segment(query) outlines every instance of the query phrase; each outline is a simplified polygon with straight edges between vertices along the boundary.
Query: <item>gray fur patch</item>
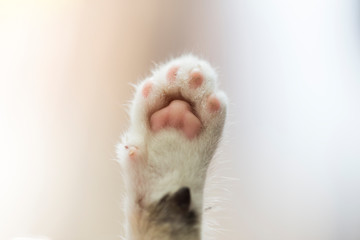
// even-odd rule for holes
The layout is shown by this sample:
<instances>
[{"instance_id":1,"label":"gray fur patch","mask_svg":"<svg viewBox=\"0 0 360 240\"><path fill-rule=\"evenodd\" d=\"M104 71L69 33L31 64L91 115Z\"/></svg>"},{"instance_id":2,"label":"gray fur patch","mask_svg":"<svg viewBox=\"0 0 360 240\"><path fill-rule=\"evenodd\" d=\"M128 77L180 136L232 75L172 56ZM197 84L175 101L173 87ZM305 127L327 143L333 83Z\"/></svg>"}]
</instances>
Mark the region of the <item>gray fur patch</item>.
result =
<instances>
[{"instance_id":1,"label":"gray fur patch","mask_svg":"<svg viewBox=\"0 0 360 240\"><path fill-rule=\"evenodd\" d=\"M183 187L173 194L167 194L156 203L149 207L149 222L156 226L163 231L165 235L167 235L168 239L200 239L200 235L199 218L198 213L190 209L191 203L191 195L189 187Z\"/></svg>"}]
</instances>

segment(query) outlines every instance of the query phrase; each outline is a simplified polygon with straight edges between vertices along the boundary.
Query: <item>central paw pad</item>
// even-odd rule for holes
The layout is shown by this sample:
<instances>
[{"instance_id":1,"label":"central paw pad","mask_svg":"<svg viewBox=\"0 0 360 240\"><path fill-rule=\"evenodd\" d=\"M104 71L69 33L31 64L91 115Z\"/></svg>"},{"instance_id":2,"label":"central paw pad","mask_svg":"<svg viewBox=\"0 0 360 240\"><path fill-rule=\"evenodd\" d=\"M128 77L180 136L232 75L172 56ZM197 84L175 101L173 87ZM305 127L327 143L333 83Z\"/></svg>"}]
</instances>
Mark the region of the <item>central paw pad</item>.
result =
<instances>
[{"instance_id":1,"label":"central paw pad","mask_svg":"<svg viewBox=\"0 0 360 240\"><path fill-rule=\"evenodd\" d=\"M190 104L185 101L179 100L174 100L167 106L157 111L151 115L150 122L150 126L153 131L156 132L167 127L171 127L176 128L180 130L185 134L188 139L191 139L198 135L201 129L202 124L198 117L192 112L193 110L190 105Z\"/></svg>"}]
</instances>

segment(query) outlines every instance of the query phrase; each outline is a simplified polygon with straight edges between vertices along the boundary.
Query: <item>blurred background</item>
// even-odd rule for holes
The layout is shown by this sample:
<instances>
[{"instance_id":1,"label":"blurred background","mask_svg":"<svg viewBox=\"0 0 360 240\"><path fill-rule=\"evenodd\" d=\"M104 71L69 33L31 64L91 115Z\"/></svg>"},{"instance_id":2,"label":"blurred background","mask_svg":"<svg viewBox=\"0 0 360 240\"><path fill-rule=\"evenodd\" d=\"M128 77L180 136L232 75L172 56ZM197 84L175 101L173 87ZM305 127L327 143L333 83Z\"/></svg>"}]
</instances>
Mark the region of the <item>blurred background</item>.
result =
<instances>
[{"instance_id":1,"label":"blurred background","mask_svg":"<svg viewBox=\"0 0 360 240\"><path fill-rule=\"evenodd\" d=\"M124 105L131 99L132 89L130 85L148 75L155 62L161 62L185 52L192 52L206 58L219 72L221 88L227 92L231 103L225 137L214 173L214 191L207 191L207 196L224 198L209 215L218 222L210 234L215 239L240 240L360 240L360 3L355 0L310 0L168 1L164 0L144 1L107 0L101 1L69 0L48 1L40 0L0 0L0 240L35 236L55 240L112 240L121 239L123 221L121 200L123 189L120 168L116 162L115 146L128 121Z\"/></svg>"}]
</instances>

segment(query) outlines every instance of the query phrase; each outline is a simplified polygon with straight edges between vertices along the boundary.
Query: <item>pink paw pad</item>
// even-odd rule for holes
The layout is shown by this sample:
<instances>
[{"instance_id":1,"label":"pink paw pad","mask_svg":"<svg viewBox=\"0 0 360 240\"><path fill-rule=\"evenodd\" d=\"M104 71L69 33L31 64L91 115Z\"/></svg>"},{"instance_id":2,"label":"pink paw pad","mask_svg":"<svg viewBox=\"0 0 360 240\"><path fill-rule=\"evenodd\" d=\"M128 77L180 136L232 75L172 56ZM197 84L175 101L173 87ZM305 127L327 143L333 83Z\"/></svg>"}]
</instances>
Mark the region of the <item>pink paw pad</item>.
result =
<instances>
[{"instance_id":1,"label":"pink paw pad","mask_svg":"<svg viewBox=\"0 0 360 240\"><path fill-rule=\"evenodd\" d=\"M192 109L189 103L181 100L173 100L168 106L154 113L150 118L150 124L152 131L157 132L162 129L169 127L177 129L183 132L188 139L192 139L199 135L202 127L201 121L192 113Z\"/></svg>"},{"instance_id":2,"label":"pink paw pad","mask_svg":"<svg viewBox=\"0 0 360 240\"><path fill-rule=\"evenodd\" d=\"M176 79L179 68L178 66L173 66L175 67L171 67L167 74L166 79L170 82L174 82Z\"/></svg>"},{"instance_id":3,"label":"pink paw pad","mask_svg":"<svg viewBox=\"0 0 360 240\"><path fill-rule=\"evenodd\" d=\"M203 76L200 71L196 71L192 72L190 76L190 80L189 82L190 88L196 89L196 88L200 87L203 82Z\"/></svg>"},{"instance_id":4,"label":"pink paw pad","mask_svg":"<svg viewBox=\"0 0 360 240\"><path fill-rule=\"evenodd\" d=\"M142 91L142 95L145 97L143 98L147 98L148 97L150 93L152 88L152 83L150 82L146 82L148 83L145 83L143 88Z\"/></svg>"},{"instance_id":5,"label":"pink paw pad","mask_svg":"<svg viewBox=\"0 0 360 240\"><path fill-rule=\"evenodd\" d=\"M213 94L214 95L209 96L207 100L207 104L208 108L211 112L215 112L219 110L221 106L220 103L219 99Z\"/></svg>"}]
</instances>

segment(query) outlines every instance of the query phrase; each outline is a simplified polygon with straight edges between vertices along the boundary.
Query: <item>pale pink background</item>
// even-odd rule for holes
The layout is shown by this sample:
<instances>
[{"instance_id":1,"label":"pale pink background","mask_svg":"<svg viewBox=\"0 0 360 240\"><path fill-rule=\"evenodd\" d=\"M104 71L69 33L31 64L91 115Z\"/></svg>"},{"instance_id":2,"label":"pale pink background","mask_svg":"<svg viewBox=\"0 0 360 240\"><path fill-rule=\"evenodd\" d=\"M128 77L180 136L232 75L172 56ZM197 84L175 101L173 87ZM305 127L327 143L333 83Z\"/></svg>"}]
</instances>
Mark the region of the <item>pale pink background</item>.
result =
<instances>
[{"instance_id":1,"label":"pale pink background","mask_svg":"<svg viewBox=\"0 0 360 240\"><path fill-rule=\"evenodd\" d=\"M355 1L302 0L178 1L155 0L149 1L123 1L119 0L87 1L74 0L42 1L0 0L0 239L27 236L47 236L54 240L116 240L122 232L121 198L123 191L120 169L115 160L115 145L128 123L124 105L131 99L131 85L148 74L154 62L164 61L170 57L191 51L208 59L219 71L221 86L228 94L230 100L229 117L225 138L218 160L224 162L217 165L215 190L207 192L209 196L217 196L222 199L211 214L218 222L215 233L211 233L215 239L278 240L360 240L360 109L359 4Z\"/></svg>"}]
</instances>

